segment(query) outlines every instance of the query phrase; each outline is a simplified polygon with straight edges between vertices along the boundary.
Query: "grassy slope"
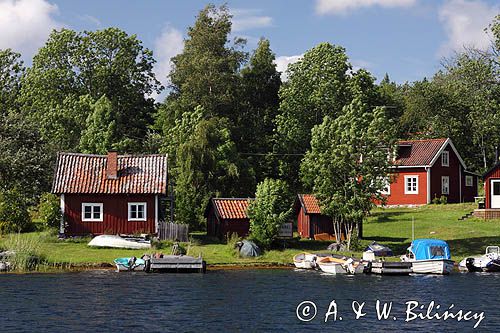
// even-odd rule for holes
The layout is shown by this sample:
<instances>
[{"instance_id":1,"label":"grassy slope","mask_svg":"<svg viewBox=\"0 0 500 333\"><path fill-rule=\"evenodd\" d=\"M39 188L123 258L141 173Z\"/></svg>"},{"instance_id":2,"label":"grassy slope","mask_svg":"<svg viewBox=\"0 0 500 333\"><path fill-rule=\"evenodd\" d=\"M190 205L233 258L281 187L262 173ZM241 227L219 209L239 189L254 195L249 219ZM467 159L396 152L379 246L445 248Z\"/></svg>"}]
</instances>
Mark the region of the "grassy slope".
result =
<instances>
[{"instance_id":1,"label":"grassy slope","mask_svg":"<svg viewBox=\"0 0 500 333\"><path fill-rule=\"evenodd\" d=\"M411 241L411 220L415 219L415 238L439 238L447 240L450 245L453 258L458 260L466 256L483 253L486 245L500 245L500 220L486 220L470 219L463 221L458 221L459 217L473 210L474 206L470 204L450 205L433 205L416 208L403 208L375 209L364 225L364 239L361 245L365 245L374 240L392 247L395 254L402 254ZM227 245L199 235L195 235L193 245L187 246L189 255L196 256L200 253L209 264L290 263L294 254L303 251L317 251L324 250L329 243L305 240L289 242L286 249L269 251L259 258L245 259L236 258ZM20 237L41 239L40 250L50 262L61 262L74 264L87 263L111 263L114 258L121 257L135 256L139 257L145 252L141 250L103 249L90 248L86 246L88 239L82 239L78 241L59 241L47 233L31 233L18 236ZM170 244L163 244L162 248L157 250L166 254L170 253ZM5 238L0 238L0 249Z\"/></svg>"}]
</instances>

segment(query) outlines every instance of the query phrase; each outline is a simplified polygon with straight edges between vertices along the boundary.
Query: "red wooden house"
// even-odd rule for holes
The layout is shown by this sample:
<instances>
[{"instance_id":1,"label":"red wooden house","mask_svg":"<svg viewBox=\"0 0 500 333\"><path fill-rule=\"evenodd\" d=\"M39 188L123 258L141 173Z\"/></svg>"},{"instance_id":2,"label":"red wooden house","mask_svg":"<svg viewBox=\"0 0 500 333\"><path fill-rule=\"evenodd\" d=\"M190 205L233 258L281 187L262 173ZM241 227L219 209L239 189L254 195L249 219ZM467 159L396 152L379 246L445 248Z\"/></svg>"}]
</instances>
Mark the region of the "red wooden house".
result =
<instances>
[{"instance_id":1,"label":"red wooden house","mask_svg":"<svg viewBox=\"0 0 500 333\"><path fill-rule=\"evenodd\" d=\"M315 196L310 194L298 194L295 201L293 210L297 219L297 231L302 238L315 238L316 235L321 234L327 234L333 236L334 232L333 227L333 223L331 217L321 214L321 210L318 202Z\"/></svg>"},{"instance_id":2,"label":"red wooden house","mask_svg":"<svg viewBox=\"0 0 500 333\"><path fill-rule=\"evenodd\" d=\"M249 234L250 222L247 212L249 204L254 199L246 198L211 198L205 211L205 216L207 219L207 235L223 238L236 232L240 237L244 237Z\"/></svg>"},{"instance_id":3,"label":"red wooden house","mask_svg":"<svg viewBox=\"0 0 500 333\"><path fill-rule=\"evenodd\" d=\"M60 195L61 210L63 217L61 223L60 232L67 235L110 234L156 233L160 217L159 199L167 194L167 155L121 156L114 152L109 152L107 156L70 153L60 153L58 157L52 189L52 193Z\"/></svg>"},{"instance_id":4,"label":"red wooden house","mask_svg":"<svg viewBox=\"0 0 500 333\"><path fill-rule=\"evenodd\" d=\"M474 216L487 219L496 218L500 218L500 164L497 164L489 170L483 175L484 185L484 208L474 210Z\"/></svg>"},{"instance_id":5,"label":"red wooden house","mask_svg":"<svg viewBox=\"0 0 500 333\"><path fill-rule=\"evenodd\" d=\"M472 202L477 195L478 175L468 171L464 162L450 139L440 138L442 139L433 139L402 141L398 142L396 155L393 162L391 182L383 192L387 197L386 205L421 205L431 203L432 199L447 196L447 202L453 203L464 202Z\"/></svg>"}]
</instances>

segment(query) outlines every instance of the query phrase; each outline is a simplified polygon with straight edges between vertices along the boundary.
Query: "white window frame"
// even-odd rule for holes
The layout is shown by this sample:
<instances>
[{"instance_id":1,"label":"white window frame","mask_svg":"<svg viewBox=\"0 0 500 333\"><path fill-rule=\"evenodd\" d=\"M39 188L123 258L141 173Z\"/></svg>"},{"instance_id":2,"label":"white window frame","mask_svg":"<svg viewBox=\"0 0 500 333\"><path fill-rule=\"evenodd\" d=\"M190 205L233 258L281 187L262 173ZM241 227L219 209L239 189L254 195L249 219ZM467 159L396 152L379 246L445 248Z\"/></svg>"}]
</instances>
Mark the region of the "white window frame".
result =
<instances>
[{"instance_id":1,"label":"white window frame","mask_svg":"<svg viewBox=\"0 0 500 333\"><path fill-rule=\"evenodd\" d=\"M82 203L81 210L81 220L85 222L102 222L104 214L103 209L103 203ZM85 207L91 207L91 218L85 218ZM99 207L100 209L100 217L98 218L94 218L94 207Z\"/></svg>"},{"instance_id":2,"label":"white window frame","mask_svg":"<svg viewBox=\"0 0 500 333\"><path fill-rule=\"evenodd\" d=\"M147 221L147 203L145 202L129 202L128 205L128 221ZM143 205L144 207L144 216L141 218L132 218L131 215L132 212L131 207L134 206L140 206L138 205Z\"/></svg>"},{"instance_id":3,"label":"white window frame","mask_svg":"<svg viewBox=\"0 0 500 333\"><path fill-rule=\"evenodd\" d=\"M441 165L445 167L449 167L449 151L443 151L441 157Z\"/></svg>"},{"instance_id":4,"label":"white window frame","mask_svg":"<svg viewBox=\"0 0 500 333\"><path fill-rule=\"evenodd\" d=\"M472 187L474 182L473 178L474 177L470 175L466 175L465 178L465 186L470 187Z\"/></svg>"},{"instance_id":5,"label":"white window frame","mask_svg":"<svg viewBox=\"0 0 500 333\"><path fill-rule=\"evenodd\" d=\"M442 176L441 179L441 193L444 195L449 195L449 189L450 185L449 176ZM445 178L447 181L447 186L445 189L444 185L444 182Z\"/></svg>"},{"instance_id":6,"label":"white window frame","mask_svg":"<svg viewBox=\"0 0 500 333\"><path fill-rule=\"evenodd\" d=\"M419 176L417 175L405 175L404 178L404 193L407 194L418 194L419 192L419 186L418 184L419 180ZM408 183L409 179L416 179L415 190L408 190Z\"/></svg>"}]
</instances>

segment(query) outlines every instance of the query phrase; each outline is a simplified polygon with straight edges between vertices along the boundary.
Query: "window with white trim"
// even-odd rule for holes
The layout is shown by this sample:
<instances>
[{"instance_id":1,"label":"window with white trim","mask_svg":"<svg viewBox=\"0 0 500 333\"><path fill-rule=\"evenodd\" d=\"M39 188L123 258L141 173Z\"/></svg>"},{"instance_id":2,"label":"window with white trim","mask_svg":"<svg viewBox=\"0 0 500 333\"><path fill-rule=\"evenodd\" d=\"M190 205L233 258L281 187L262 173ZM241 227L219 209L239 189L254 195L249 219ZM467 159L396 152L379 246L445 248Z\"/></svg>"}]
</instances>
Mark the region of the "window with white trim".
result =
<instances>
[{"instance_id":1,"label":"window with white trim","mask_svg":"<svg viewBox=\"0 0 500 333\"><path fill-rule=\"evenodd\" d=\"M102 222L103 220L103 203L82 203L82 207L81 216L82 221L95 222Z\"/></svg>"},{"instance_id":2,"label":"window with white trim","mask_svg":"<svg viewBox=\"0 0 500 333\"><path fill-rule=\"evenodd\" d=\"M413 175L411 176L406 176L404 177L405 181L405 194L418 194L418 175Z\"/></svg>"},{"instance_id":3,"label":"window with white trim","mask_svg":"<svg viewBox=\"0 0 500 333\"><path fill-rule=\"evenodd\" d=\"M146 221L146 208L147 206L146 202L129 202L128 205L128 220L131 221Z\"/></svg>"},{"instance_id":4,"label":"window with white trim","mask_svg":"<svg viewBox=\"0 0 500 333\"><path fill-rule=\"evenodd\" d=\"M443 151L441 157L441 165L444 166L448 167L449 165L449 151Z\"/></svg>"},{"instance_id":5,"label":"window with white trim","mask_svg":"<svg viewBox=\"0 0 500 333\"><path fill-rule=\"evenodd\" d=\"M465 177L465 185L468 187L472 187L473 185L473 176L467 175Z\"/></svg>"},{"instance_id":6,"label":"window with white trim","mask_svg":"<svg viewBox=\"0 0 500 333\"><path fill-rule=\"evenodd\" d=\"M442 185L442 189L441 193L444 194L448 195L449 193L449 176L442 176L441 179Z\"/></svg>"}]
</instances>

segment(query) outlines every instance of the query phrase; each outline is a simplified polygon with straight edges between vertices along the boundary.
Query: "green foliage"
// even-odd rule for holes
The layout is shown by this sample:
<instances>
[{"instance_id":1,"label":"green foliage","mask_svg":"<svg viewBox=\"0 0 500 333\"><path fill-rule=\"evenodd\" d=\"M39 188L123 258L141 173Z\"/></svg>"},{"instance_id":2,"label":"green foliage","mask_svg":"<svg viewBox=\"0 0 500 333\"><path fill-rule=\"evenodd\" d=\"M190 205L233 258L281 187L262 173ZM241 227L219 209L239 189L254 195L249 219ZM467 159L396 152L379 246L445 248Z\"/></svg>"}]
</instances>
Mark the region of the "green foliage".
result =
<instances>
[{"instance_id":1,"label":"green foliage","mask_svg":"<svg viewBox=\"0 0 500 333\"><path fill-rule=\"evenodd\" d=\"M9 110L16 108L16 101L20 86L21 78L25 71L23 63L20 59L21 55L12 51L10 48L5 50L0 50L0 117Z\"/></svg>"},{"instance_id":2,"label":"green foliage","mask_svg":"<svg viewBox=\"0 0 500 333\"><path fill-rule=\"evenodd\" d=\"M185 142L180 145L178 149L175 173L176 177L176 222L189 224L191 230L196 230L205 224L204 210L211 196L233 196L238 189L237 185L242 173L242 162L236 151L236 147L231 137L228 120L219 118L213 118L206 120L202 120L197 124L192 133Z\"/></svg>"},{"instance_id":3,"label":"green foliage","mask_svg":"<svg viewBox=\"0 0 500 333\"><path fill-rule=\"evenodd\" d=\"M236 245L241 239L237 233L234 232L230 234L228 233L226 236L226 238L227 250L233 253L234 253L235 257L239 255L239 252L236 246Z\"/></svg>"},{"instance_id":4,"label":"green foliage","mask_svg":"<svg viewBox=\"0 0 500 333\"><path fill-rule=\"evenodd\" d=\"M23 272L28 271L34 271L38 269L40 265L45 262L45 257L41 253L42 240L38 238L27 238L23 237L19 234L13 234L8 236L4 243L5 248L9 251L13 251L14 255L10 256L8 259L11 265L12 270Z\"/></svg>"},{"instance_id":5,"label":"green foliage","mask_svg":"<svg viewBox=\"0 0 500 333\"><path fill-rule=\"evenodd\" d=\"M27 70L22 82L20 101L27 117L38 124L43 137L52 143L52 151L69 150L77 150L81 134L86 129L88 116L92 111L89 107L90 103L81 103L81 99L88 95L92 101L96 101L104 95L108 98L116 115L116 129L122 136L131 140L123 149L130 151L138 151L148 127L152 122L152 115L154 111L154 100L147 95L161 90L161 86L154 76L153 69L154 60L151 51L143 47L141 41L134 35L130 36L115 27L102 30L79 33L68 29L53 31L45 45L38 51L33 60L33 66Z\"/></svg>"},{"instance_id":6,"label":"green foliage","mask_svg":"<svg viewBox=\"0 0 500 333\"><path fill-rule=\"evenodd\" d=\"M58 196L50 193L43 193L40 198L40 201L38 207L38 211L39 217L46 228L58 228L60 224L61 220L61 215L60 202Z\"/></svg>"},{"instance_id":7,"label":"green foliage","mask_svg":"<svg viewBox=\"0 0 500 333\"><path fill-rule=\"evenodd\" d=\"M387 121L383 108L378 107L373 110L356 98L350 105L345 107L342 114L336 118L326 116L321 124L314 127L312 131L311 150L305 155L301 167L302 180L311 187L319 200L323 212L333 218L335 234L339 240L343 229L349 244L352 233L357 224L361 223L363 219L373 206L373 199L384 200L380 192L386 185L389 174L390 160L387 154L393 152L394 143L393 130L391 123Z\"/></svg>"},{"instance_id":8,"label":"green foliage","mask_svg":"<svg viewBox=\"0 0 500 333\"><path fill-rule=\"evenodd\" d=\"M0 233L6 233L30 231L33 226L28 210L28 207L26 199L22 193L16 188L6 190L2 190L0 193Z\"/></svg>"},{"instance_id":9,"label":"green foliage","mask_svg":"<svg viewBox=\"0 0 500 333\"><path fill-rule=\"evenodd\" d=\"M272 243L276 238L283 223L286 223L291 218L292 210L292 196L289 191L288 185L282 180L266 179L257 185L257 190L255 196L255 201L251 202L248 209L248 215L250 219L250 235L253 240L262 247L266 249L270 248Z\"/></svg>"},{"instance_id":10,"label":"green foliage","mask_svg":"<svg viewBox=\"0 0 500 333\"><path fill-rule=\"evenodd\" d=\"M344 48L326 43L321 43L305 53L302 59L295 63L290 65L287 72L289 78L287 83L281 87L279 95L281 99L280 113L276 118L278 150L282 153L289 154L280 161L280 175L287 180L293 189L301 189L298 176L301 157L310 147L311 137L311 130L315 125L320 124L326 115L334 119L342 114L343 107L349 104L352 99L356 97L372 106L379 105L380 101L374 79L367 71L363 70L353 73Z\"/></svg>"}]
</instances>

